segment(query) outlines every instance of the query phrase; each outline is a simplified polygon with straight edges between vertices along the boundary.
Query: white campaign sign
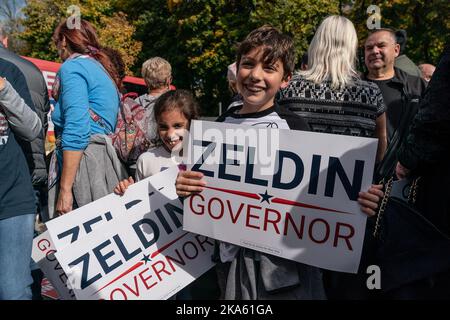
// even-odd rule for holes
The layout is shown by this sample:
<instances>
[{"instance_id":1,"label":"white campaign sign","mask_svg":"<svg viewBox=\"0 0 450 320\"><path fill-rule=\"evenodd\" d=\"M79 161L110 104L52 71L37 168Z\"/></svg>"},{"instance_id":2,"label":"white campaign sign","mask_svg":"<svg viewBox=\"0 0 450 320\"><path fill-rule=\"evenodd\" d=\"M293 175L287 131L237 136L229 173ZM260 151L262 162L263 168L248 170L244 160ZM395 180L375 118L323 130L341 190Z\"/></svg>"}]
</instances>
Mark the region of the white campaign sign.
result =
<instances>
[{"instance_id":1,"label":"white campaign sign","mask_svg":"<svg viewBox=\"0 0 450 320\"><path fill-rule=\"evenodd\" d=\"M136 212L146 212L150 211L150 204L146 193L148 189L148 184L141 183L130 186L129 190L123 197L113 194L108 195L96 201L74 210L69 213L47 222L46 225L53 240L57 250L60 250L66 246L82 238L91 232L105 225L112 223L116 220L126 215L132 215ZM177 172L171 170L166 174L171 174L176 177ZM177 195L174 189L170 195L173 199L173 194ZM147 181L151 178L148 178L141 181Z\"/></svg>"},{"instance_id":2,"label":"white campaign sign","mask_svg":"<svg viewBox=\"0 0 450 320\"><path fill-rule=\"evenodd\" d=\"M69 279L77 299L105 299L109 300L126 299L167 299L204 273L214 265L211 260L215 243L206 237L189 233L182 230L182 204L176 195L174 185L178 169L173 167L154 176L139 182L130 187L123 197L119 197L120 207L126 212L126 203L133 202L133 214L122 212L119 218L114 218L70 244L66 245L55 254ZM118 202L107 202L111 199L106 197L96 201L99 212L112 211L111 205ZM60 224L57 229L52 230L53 234L59 234L71 227ZM134 210L139 205L149 210ZM146 206L135 199L147 202ZM86 206L79 209L80 215Z\"/></svg>"},{"instance_id":3,"label":"white campaign sign","mask_svg":"<svg viewBox=\"0 0 450 320\"><path fill-rule=\"evenodd\" d=\"M194 121L191 126L188 154L189 169L203 172L207 185L204 191L185 200L184 205L184 229L193 232L241 246L326 269L356 273L359 265L365 230L366 218L357 202L358 192L368 190L371 183L378 140L373 139L298 131L246 127L228 124Z\"/></svg>"},{"instance_id":4,"label":"white campaign sign","mask_svg":"<svg viewBox=\"0 0 450 320\"><path fill-rule=\"evenodd\" d=\"M56 258L55 255L56 250L48 232L47 231L34 238L32 252L32 258L39 267L46 277L52 284L55 290L58 292L60 299L67 300L72 300L76 298L73 291L68 288L68 281L67 277Z\"/></svg>"}]
</instances>

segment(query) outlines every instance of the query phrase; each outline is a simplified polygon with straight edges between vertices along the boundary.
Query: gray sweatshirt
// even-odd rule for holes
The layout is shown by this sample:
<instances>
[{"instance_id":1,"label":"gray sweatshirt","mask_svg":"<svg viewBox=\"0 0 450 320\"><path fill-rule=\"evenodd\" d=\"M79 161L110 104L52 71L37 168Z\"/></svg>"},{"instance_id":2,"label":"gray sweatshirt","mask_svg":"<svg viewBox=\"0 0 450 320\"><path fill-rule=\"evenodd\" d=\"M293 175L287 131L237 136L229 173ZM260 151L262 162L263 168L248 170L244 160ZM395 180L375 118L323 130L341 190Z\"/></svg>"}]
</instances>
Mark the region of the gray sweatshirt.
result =
<instances>
[{"instance_id":1,"label":"gray sweatshirt","mask_svg":"<svg viewBox=\"0 0 450 320\"><path fill-rule=\"evenodd\" d=\"M0 121L0 132L6 131L7 127L9 126L15 135L26 141L32 141L38 136L42 127L42 123L38 116L24 101L6 79L4 88L0 90L0 119L4 118L7 121Z\"/></svg>"}]
</instances>

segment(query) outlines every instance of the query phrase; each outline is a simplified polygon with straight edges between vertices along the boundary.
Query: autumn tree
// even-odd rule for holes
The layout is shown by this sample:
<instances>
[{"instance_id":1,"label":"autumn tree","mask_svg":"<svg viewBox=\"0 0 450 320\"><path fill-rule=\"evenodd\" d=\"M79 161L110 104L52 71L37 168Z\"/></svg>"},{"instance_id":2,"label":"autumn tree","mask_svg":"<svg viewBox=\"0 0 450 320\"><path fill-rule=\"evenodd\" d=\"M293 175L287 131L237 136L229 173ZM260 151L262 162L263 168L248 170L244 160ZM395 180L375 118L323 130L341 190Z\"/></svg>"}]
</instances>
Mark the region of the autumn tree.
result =
<instances>
[{"instance_id":1,"label":"autumn tree","mask_svg":"<svg viewBox=\"0 0 450 320\"><path fill-rule=\"evenodd\" d=\"M252 11L250 19L255 25L270 24L278 28L283 32L292 36L294 40L296 49L297 57L301 57L302 54L307 51L310 42L317 28L323 19L329 15L340 13L340 1L336 0L325 1L309 0L286 0L274 1L256 0L254 3L255 9Z\"/></svg>"},{"instance_id":2,"label":"autumn tree","mask_svg":"<svg viewBox=\"0 0 450 320\"><path fill-rule=\"evenodd\" d=\"M143 49L140 56L140 62L152 56L162 56L172 64L174 71L174 81L177 86L192 89L201 102L203 112L212 115L218 115L218 103L222 102L225 108L230 98L226 77L227 66L235 61L236 45L253 29L265 24L271 24L294 37L298 55L305 51L316 27L325 16L339 11L338 1L296 0L279 0L273 1L251 0L159 0L129 1L119 0L120 5L126 7L125 12L136 21L136 38L143 42Z\"/></svg>"},{"instance_id":3,"label":"autumn tree","mask_svg":"<svg viewBox=\"0 0 450 320\"><path fill-rule=\"evenodd\" d=\"M0 26L4 32L8 35L8 43L9 49L19 53L23 52L26 43L20 40L19 35L22 31L23 28L22 23L22 14L20 9L23 5L23 0L0 0Z\"/></svg>"},{"instance_id":4,"label":"autumn tree","mask_svg":"<svg viewBox=\"0 0 450 320\"><path fill-rule=\"evenodd\" d=\"M77 13L74 8L78 7L82 18L92 23L97 30L100 41L103 45L112 47L122 53L123 57L128 73L131 66L133 66L140 51L142 46L140 42L133 39L132 35L135 33L135 27L128 22L125 14L117 10L114 6L114 1L108 0L29 0L23 9L24 17L23 24L26 30L19 36L28 43L28 48L26 54L32 57L55 61L59 59L56 48L52 41L52 36L53 32L62 19Z\"/></svg>"}]
</instances>

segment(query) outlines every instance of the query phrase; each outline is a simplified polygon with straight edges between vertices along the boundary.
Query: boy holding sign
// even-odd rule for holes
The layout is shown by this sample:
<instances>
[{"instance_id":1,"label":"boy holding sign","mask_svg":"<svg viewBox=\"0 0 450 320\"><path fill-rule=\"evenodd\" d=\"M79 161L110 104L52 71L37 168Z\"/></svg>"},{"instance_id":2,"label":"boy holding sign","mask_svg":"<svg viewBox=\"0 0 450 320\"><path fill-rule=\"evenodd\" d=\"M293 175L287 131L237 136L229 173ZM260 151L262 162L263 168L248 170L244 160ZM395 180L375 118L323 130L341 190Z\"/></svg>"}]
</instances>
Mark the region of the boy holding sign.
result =
<instances>
[{"instance_id":1,"label":"boy holding sign","mask_svg":"<svg viewBox=\"0 0 450 320\"><path fill-rule=\"evenodd\" d=\"M264 26L251 32L244 41L240 43L237 54L237 87L243 99L243 106L236 106L228 110L216 121L251 126L310 131L309 127L302 118L276 104L274 97L279 89L287 86L294 68L295 53L292 39L269 26ZM226 282L222 287L225 299L324 299L325 297L320 269L300 263L222 242L219 246L220 265L219 269L224 271ZM177 192L179 196L186 197L203 191L206 183L203 179L203 174L199 172L187 171L179 173L176 183ZM373 214L383 193L378 187L372 187L367 193L360 193L359 203L366 214Z\"/></svg>"}]
</instances>

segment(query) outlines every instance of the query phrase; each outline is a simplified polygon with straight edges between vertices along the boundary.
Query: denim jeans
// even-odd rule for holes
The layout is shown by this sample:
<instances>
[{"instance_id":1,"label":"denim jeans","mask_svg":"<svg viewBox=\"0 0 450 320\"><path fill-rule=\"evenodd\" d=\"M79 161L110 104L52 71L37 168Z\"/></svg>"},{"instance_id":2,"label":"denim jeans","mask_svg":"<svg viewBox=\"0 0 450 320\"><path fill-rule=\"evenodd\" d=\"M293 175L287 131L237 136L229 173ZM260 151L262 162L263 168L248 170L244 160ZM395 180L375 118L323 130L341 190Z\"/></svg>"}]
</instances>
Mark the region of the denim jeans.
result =
<instances>
[{"instance_id":1,"label":"denim jeans","mask_svg":"<svg viewBox=\"0 0 450 320\"><path fill-rule=\"evenodd\" d=\"M35 213L22 215L0 220L0 300L31 300L31 291L30 286L33 281L31 276L30 263L33 237L34 231Z\"/></svg>"}]
</instances>

